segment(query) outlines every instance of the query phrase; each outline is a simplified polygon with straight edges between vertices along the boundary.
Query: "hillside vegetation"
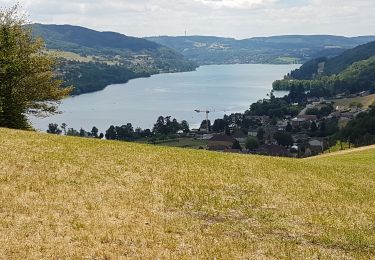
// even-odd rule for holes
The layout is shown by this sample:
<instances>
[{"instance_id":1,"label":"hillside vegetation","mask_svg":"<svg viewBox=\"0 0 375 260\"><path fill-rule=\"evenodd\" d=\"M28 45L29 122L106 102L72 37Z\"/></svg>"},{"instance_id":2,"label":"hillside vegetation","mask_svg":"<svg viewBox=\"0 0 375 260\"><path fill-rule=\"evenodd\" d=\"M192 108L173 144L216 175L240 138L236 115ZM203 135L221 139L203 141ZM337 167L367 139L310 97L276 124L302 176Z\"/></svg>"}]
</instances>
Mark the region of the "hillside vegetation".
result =
<instances>
[{"instance_id":1,"label":"hillside vegetation","mask_svg":"<svg viewBox=\"0 0 375 260\"><path fill-rule=\"evenodd\" d=\"M331 58L324 57L320 57L316 59L311 60L302 65L301 68L295 70L290 73L290 77L297 80L312 79L320 73L323 75L330 76L334 74L338 74L345 70L351 65L356 62L366 60L370 58L375 55L375 41L369 43L361 45L352 49L350 49L335 57ZM321 69L321 71L318 70Z\"/></svg>"},{"instance_id":2,"label":"hillside vegetation","mask_svg":"<svg viewBox=\"0 0 375 260\"><path fill-rule=\"evenodd\" d=\"M32 30L34 37L42 37L46 44L47 49L61 60L58 70L67 86L72 85L76 88L73 94L79 94L96 91L100 90L111 84L124 83L133 78L146 77L154 74L166 72L181 72L194 70L197 66L192 62L187 59L181 54L169 48L148 40L140 38L132 37L113 32L100 32L79 26L65 25L55 25L33 24L27 26Z\"/></svg>"},{"instance_id":3,"label":"hillside vegetation","mask_svg":"<svg viewBox=\"0 0 375 260\"><path fill-rule=\"evenodd\" d=\"M28 132L0 129L0 257L6 259L97 258L102 259L127 258L209 258L228 259L239 258L262 259L369 259L375 257L375 149L340 155L302 160L236 155L134 144L64 137Z\"/></svg>"},{"instance_id":4,"label":"hillside vegetation","mask_svg":"<svg viewBox=\"0 0 375 260\"><path fill-rule=\"evenodd\" d=\"M322 97L329 97L344 93L358 93L362 91L368 91L375 94L375 41L370 43L356 47L356 48L349 50L334 58L330 59L326 57L311 60L301 66L301 68L293 71L284 77L284 79L275 81L273 84L273 90L283 90L302 89L309 92L309 96Z\"/></svg>"},{"instance_id":5,"label":"hillside vegetation","mask_svg":"<svg viewBox=\"0 0 375 260\"><path fill-rule=\"evenodd\" d=\"M185 36L173 37L167 36L149 37L145 39L167 46L183 54L190 59L202 65L209 64L257 63L276 64L302 63L312 59L325 56L332 57L339 55L346 50L375 40L375 36L367 36L348 38L348 37L325 35L287 35L283 36L260 37L238 40L232 38L228 38L208 36Z\"/></svg>"}]
</instances>

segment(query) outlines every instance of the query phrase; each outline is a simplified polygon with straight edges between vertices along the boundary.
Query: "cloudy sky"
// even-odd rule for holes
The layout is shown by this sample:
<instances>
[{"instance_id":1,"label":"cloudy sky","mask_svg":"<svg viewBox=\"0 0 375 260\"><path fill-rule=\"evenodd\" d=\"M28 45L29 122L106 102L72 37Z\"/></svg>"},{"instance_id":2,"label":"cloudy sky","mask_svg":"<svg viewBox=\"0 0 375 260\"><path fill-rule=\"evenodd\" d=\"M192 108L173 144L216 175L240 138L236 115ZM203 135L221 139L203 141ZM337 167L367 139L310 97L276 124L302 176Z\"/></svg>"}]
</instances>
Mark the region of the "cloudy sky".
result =
<instances>
[{"instance_id":1,"label":"cloudy sky","mask_svg":"<svg viewBox=\"0 0 375 260\"><path fill-rule=\"evenodd\" d=\"M261 36L292 34L330 34L350 36L363 35L375 35L375 0L20 0L19 2L28 15L31 21L52 24L70 24L79 25L103 31L115 31L135 36L174 35L183 35L186 28L188 35L212 35L245 38ZM13 5L15 0L0 0L1 7Z\"/></svg>"}]
</instances>

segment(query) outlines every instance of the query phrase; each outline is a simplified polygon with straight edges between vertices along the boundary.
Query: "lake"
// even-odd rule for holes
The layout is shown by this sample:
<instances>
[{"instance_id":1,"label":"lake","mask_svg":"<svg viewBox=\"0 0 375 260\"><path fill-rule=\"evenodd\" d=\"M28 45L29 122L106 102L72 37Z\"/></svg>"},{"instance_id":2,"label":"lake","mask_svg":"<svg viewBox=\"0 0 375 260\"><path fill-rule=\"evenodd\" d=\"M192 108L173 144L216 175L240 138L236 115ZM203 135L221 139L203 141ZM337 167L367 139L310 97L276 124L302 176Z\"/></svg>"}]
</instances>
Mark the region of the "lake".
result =
<instances>
[{"instance_id":1,"label":"lake","mask_svg":"<svg viewBox=\"0 0 375 260\"><path fill-rule=\"evenodd\" d=\"M192 127L197 127L205 118L205 114L196 114L195 109L214 111L210 115L211 122L217 118L222 118L224 114L229 114L235 112L242 112L248 109L251 103L263 98L271 91L273 81L281 78L286 74L301 65L243 65L237 64L235 65L219 65L203 66L192 72L155 75L149 78L136 79L124 84L112 85L101 91L68 98L64 100L60 106L61 114L46 118L31 118L33 126L40 130L45 131L49 123L66 123L70 128L90 130L95 125L102 133L112 125L122 125L128 123L132 123L134 127L151 128L156 121L157 117L161 115L165 116L169 115L179 120L187 120ZM277 94L283 96L286 92Z\"/></svg>"}]
</instances>

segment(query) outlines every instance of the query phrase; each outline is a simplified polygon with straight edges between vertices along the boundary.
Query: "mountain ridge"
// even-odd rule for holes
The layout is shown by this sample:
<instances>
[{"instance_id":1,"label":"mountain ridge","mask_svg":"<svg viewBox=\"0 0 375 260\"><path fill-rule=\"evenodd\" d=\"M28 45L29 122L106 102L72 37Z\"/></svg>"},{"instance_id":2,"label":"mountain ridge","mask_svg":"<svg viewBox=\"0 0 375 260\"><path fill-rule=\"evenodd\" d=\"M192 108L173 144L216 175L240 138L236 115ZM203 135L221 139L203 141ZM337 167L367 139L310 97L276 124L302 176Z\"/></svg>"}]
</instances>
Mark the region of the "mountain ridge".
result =
<instances>
[{"instance_id":1,"label":"mountain ridge","mask_svg":"<svg viewBox=\"0 0 375 260\"><path fill-rule=\"evenodd\" d=\"M347 49L375 40L375 36L358 36L352 37L329 35L282 35L266 37L256 37L244 39L240 39L212 36L166 36L146 37L144 38L169 47L184 54L187 57L201 65L214 64L253 63L302 63L314 58L325 56L332 57L338 55Z\"/></svg>"},{"instance_id":2,"label":"mountain ridge","mask_svg":"<svg viewBox=\"0 0 375 260\"><path fill-rule=\"evenodd\" d=\"M59 59L58 74L63 78L65 86L73 85L75 87L73 94L80 94L102 90L108 85L124 83L131 79L142 77L147 77L154 74L170 72L182 72L195 70L197 65L186 58L181 54L169 48L142 38L133 37L114 32L101 32L80 26L72 25L57 25L31 24L26 26L31 29L34 37L43 37L47 49L55 55Z\"/></svg>"}]
</instances>

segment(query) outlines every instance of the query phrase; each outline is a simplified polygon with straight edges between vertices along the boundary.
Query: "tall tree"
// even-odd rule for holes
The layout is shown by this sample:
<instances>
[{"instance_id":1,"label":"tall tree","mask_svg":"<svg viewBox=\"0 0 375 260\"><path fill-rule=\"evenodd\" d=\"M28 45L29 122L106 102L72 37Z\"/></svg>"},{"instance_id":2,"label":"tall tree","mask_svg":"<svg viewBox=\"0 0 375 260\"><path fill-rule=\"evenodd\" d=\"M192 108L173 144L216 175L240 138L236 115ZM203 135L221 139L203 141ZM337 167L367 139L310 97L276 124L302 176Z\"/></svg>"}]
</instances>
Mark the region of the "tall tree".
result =
<instances>
[{"instance_id":1,"label":"tall tree","mask_svg":"<svg viewBox=\"0 0 375 260\"><path fill-rule=\"evenodd\" d=\"M30 30L24 27L25 19L20 15L18 5L6 10L0 10L0 127L4 127L22 129L29 129L30 125L27 118L27 114L41 115L45 116L56 113L58 102L64 97L70 93L71 88L61 88L61 81L56 79L54 72L55 59L47 55L44 48L44 44L42 39L34 39Z\"/></svg>"},{"instance_id":2,"label":"tall tree","mask_svg":"<svg viewBox=\"0 0 375 260\"><path fill-rule=\"evenodd\" d=\"M181 121L181 128L184 133L189 133L190 131L190 127L187 121L186 120L182 120L184 121Z\"/></svg>"}]
</instances>

